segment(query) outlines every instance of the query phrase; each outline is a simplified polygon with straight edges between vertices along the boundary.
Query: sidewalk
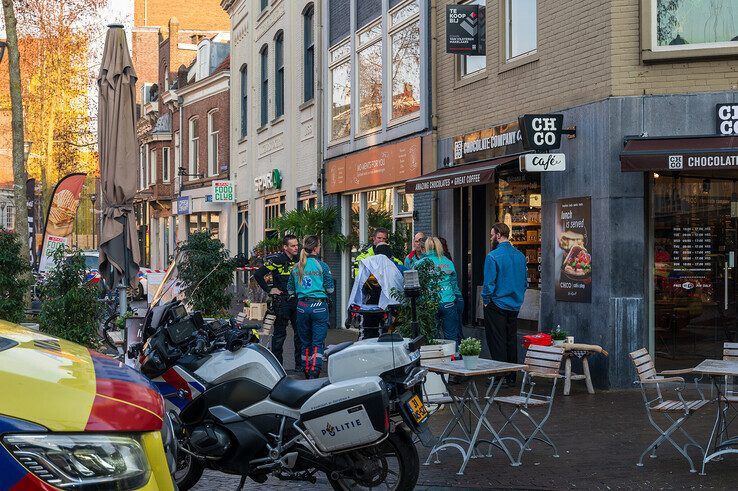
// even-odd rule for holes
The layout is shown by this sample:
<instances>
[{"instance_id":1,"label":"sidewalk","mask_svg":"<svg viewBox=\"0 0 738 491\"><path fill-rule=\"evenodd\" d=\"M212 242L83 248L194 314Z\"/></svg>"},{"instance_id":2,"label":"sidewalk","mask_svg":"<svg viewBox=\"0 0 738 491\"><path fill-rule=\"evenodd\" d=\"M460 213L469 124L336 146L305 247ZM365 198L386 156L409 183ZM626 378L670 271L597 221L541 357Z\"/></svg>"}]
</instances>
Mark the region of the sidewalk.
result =
<instances>
[{"instance_id":1,"label":"sidewalk","mask_svg":"<svg viewBox=\"0 0 738 491\"><path fill-rule=\"evenodd\" d=\"M581 384L575 384L569 397L562 396L562 389L558 389L551 418L546 426L546 431L559 446L560 458L553 458L549 449L539 444L524 455L522 467L511 467L498 450L491 459L471 459L464 476L456 476L462 458L457 450L449 449L440 454L441 464L421 465L418 489L560 489L570 488L593 489L683 489L687 488L734 489L738 480L738 455L728 456L722 461L708 464L706 477L690 473L686 461L669 445L660 448L657 459L645 458L643 468L635 465L642 451L657 435L648 423L639 390L602 391L590 396ZM687 429L701 443L707 441L715 416L715 404L690 419ZM266 486L270 489L330 489L324 476L320 476L317 484L282 482L272 478L263 486L248 480L245 489L255 489ZM208 471L196 489L236 489L239 478ZM430 424L434 433L439 434L451 416L447 407L430 416ZM355 338L356 332L332 329L329 333L329 344ZM418 445L422 464L430 451ZM499 428L500 414L493 414L492 420ZM291 356L285 355L285 360L291 360ZM692 452L693 459L699 458Z\"/></svg>"}]
</instances>

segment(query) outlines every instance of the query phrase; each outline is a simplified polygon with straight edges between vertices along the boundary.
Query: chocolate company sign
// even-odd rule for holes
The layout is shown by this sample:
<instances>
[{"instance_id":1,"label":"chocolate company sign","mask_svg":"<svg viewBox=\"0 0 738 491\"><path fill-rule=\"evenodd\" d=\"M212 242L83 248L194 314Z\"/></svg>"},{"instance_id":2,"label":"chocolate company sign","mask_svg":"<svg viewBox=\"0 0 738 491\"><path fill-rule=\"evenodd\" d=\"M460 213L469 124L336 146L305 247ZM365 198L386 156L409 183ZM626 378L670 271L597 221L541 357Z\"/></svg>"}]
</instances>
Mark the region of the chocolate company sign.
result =
<instances>
[{"instance_id":1,"label":"chocolate company sign","mask_svg":"<svg viewBox=\"0 0 738 491\"><path fill-rule=\"evenodd\" d=\"M477 5L447 5L446 10L446 52L451 54L472 55L482 55L486 54L486 37L485 14L485 7Z\"/></svg>"},{"instance_id":2,"label":"chocolate company sign","mask_svg":"<svg viewBox=\"0 0 738 491\"><path fill-rule=\"evenodd\" d=\"M510 123L492 128L454 137L453 145L454 155L454 164L463 164L481 161L521 152L523 149L521 132L517 123Z\"/></svg>"}]
</instances>

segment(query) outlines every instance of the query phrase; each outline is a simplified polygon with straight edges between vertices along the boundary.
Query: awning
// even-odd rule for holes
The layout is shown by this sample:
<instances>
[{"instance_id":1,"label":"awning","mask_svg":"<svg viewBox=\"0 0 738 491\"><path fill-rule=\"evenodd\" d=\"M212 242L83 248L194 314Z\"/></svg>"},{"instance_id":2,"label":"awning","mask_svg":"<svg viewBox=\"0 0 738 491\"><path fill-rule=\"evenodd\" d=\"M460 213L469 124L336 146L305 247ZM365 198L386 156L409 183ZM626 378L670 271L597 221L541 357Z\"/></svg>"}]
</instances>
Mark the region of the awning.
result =
<instances>
[{"instance_id":1,"label":"awning","mask_svg":"<svg viewBox=\"0 0 738 491\"><path fill-rule=\"evenodd\" d=\"M669 171L692 170L738 169L738 137L732 136L690 136L688 137L668 137L626 138L624 148L620 155L621 171Z\"/></svg>"},{"instance_id":2,"label":"awning","mask_svg":"<svg viewBox=\"0 0 738 491\"><path fill-rule=\"evenodd\" d=\"M418 177L407 180L405 186L406 193L414 193L443 190L472 185L486 184L493 181L495 169L501 165L513 161L517 161L520 154L515 154L478 163L454 166L440 169L431 173Z\"/></svg>"}]
</instances>

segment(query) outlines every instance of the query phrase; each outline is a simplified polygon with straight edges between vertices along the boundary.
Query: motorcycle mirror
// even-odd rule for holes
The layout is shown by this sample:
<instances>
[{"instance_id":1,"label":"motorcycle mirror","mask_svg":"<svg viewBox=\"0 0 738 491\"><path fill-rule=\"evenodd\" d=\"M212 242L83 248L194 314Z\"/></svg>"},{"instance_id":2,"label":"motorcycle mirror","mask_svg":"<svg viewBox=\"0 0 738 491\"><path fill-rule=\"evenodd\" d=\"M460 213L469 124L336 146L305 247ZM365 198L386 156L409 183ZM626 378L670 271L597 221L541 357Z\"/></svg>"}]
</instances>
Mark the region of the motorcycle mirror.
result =
<instances>
[{"instance_id":1,"label":"motorcycle mirror","mask_svg":"<svg viewBox=\"0 0 738 491\"><path fill-rule=\"evenodd\" d=\"M419 350L421 346L425 344L426 342L425 336L421 335L411 341L408 345L408 350L412 352Z\"/></svg>"}]
</instances>

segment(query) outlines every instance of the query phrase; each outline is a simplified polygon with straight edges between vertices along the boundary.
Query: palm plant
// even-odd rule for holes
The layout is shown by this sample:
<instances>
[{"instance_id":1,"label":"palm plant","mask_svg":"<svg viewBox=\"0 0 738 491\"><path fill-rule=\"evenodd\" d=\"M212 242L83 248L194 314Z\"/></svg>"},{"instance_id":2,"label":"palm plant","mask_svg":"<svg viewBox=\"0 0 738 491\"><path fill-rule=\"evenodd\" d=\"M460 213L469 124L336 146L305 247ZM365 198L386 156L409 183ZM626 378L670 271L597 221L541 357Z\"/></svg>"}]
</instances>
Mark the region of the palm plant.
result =
<instances>
[{"instance_id":1,"label":"palm plant","mask_svg":"<svg viewBox=\"0 0 738 491\"><path fill-rule=\"evenodd\" d=\"M288 233L296 235L300 242L306 235L319 235L324 248L336 251L341 251L345 249L348 243L347 239L338 229L340 215L337 207L319 207L311 209L297 209L289 211L274 219L269 224L270 228L276 229L277 233L275 238L265 239L254 248L268 253L281 245L281 237Z\"/></svg>"}]
</instances>

